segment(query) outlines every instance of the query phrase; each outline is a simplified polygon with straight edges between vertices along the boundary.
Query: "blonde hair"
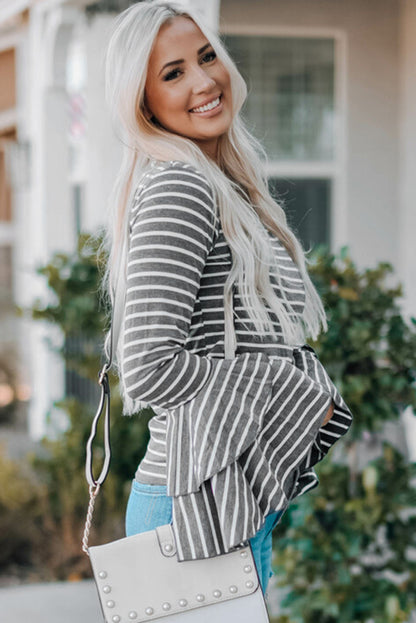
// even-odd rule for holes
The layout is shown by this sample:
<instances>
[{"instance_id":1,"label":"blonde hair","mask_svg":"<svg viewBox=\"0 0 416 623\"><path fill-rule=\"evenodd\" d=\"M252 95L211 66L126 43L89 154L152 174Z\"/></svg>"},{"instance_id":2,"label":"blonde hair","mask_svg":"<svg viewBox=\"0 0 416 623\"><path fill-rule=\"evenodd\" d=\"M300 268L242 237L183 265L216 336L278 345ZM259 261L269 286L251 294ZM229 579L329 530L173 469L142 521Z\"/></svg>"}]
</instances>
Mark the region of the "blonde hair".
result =
<instances>
[{"instance_id":1,"label":"blonde hair","mask_svg":"<svg viewBox=\"0 0 416 623\"><path fill-rule=\"evenodd\" d=\"M232 286L236 282L244 306L257 331L261 334L276 334L265 301L279 320L284 341L289 345L300 345L309 336L316 339L321 330L327 330L326 315L320 298L307 272L305 254L298 240L288 226L283 209L270 195L264 169L265 154L261 145L247 130L239 113L247 95L246 84L217 35L201 22L199 15L191 7L172 2L144 0L133 5L118 16L108 47L106 59L106 97L110 107L117 132L123 144L123 158L110 201L110 221L104 244L109 248L109 259L103 283L111 298L116 284L123 291L117 305L124 305L128 235L128 215L137 182L152 160L175 160L191 163L204 174L214 190L224 235L231 250L233 265L224 288L225 332L233 335ZM170 132L145 117L144 110L144 95L148 61L156 38L161 26L176 16L185 16L192 19L209 41L230 75L232 95L233 120L228 132L219 138L217 162L212 161L191 139ZM305 289L305 305L302 317L294 313L289 301L276 296L270 280L270 270L280 285L279 268L274 261L270 237L266 234L266 228L280 239L300 271ZM118 365L120 370L120 349Z\"/></svg>"}]
</instances>

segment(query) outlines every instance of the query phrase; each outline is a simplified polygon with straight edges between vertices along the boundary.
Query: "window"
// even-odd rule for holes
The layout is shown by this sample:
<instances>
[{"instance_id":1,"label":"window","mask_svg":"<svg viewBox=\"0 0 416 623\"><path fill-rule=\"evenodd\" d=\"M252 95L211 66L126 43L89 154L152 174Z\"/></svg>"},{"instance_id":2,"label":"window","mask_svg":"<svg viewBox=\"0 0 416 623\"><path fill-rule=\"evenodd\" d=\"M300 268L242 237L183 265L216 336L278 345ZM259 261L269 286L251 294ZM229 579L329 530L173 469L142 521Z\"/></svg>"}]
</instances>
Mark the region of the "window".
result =
<instances>
[{"instance_id":1,"label":"window","mask_svg":"<svg viewBox=\"0 0 416 623\"><path fill-rule=\"evenodd\" d=\"M299 178L291 180L272 178L269 183L272 194L276 199L281 201L286 213L288 222L298 238L302 241L306 251L314 246L323 244L329 246L331 190L331 181L327 179L307 178Z\"/></svg>"},{"instance_id":2,"label":"window","mask_svg":"<svg viewBox=\"0 0 416 623\"><path fill-rule=\"evenodd\" d=\"M269 160L268 173L272 192L275 197L282 200L288 216L288 221L306 248L321 243L329 244L334 181L336 173L337 145L335 94L335 39L330 37L317 37L237 35L224 35L224 41L247 84L249 93L242 112L252 132L264 144Z\"/></svg>"}]
</instances>

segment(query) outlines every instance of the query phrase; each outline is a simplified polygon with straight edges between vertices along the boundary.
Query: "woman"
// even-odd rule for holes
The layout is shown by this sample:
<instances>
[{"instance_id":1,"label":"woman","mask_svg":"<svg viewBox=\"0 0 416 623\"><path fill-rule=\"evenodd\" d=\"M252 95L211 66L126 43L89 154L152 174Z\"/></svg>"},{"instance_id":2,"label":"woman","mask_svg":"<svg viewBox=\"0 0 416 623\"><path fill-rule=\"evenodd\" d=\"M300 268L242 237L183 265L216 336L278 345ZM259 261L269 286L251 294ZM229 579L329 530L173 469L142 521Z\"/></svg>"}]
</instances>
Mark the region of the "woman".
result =
<instances>
[{"instance_id":1,"label":"woman","mask_svg":"<svg viewBox=\"0 0 416 623\"><path fill-rule=\"evenodd\" d=\"M190 8L157 0L137 3L119 16L107 53L107 93L124 146L124 156L112 202L114 206L108 241L111 250L107 274L109 292L116 289L115 316L123 318L117 356L126 415L149 403L157 415L149 423L151 435L147 453L137 470L128 504L126 519L127 536L172 522L180 561L225 553L249 538L263 591L271 576L271 533L291 500L319 483L312 467L350 426L351 414L306 340L327 329L325 310L309 277L302 247L287 225L283 209L270 197L261 159L262 149L245 127L239 113L247 93L245 83L216 35L208 30Z\"/></svg>"}]
</instances>

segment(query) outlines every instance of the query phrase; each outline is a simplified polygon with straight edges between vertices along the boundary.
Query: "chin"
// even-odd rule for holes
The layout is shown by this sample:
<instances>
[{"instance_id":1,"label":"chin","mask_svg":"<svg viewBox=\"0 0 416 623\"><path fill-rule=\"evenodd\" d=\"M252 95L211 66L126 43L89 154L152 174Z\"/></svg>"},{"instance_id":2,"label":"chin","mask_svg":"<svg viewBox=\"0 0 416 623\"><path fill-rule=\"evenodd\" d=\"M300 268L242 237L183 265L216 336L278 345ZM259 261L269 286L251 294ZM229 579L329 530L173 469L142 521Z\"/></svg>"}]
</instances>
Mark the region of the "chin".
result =
<instances>
[{"instance_id":1,"label":"chin","mask_svg":"<svg viewBox=\"0 0 416 623\"><path fill-rule=\"evenodd\" d=\"M232 124L222 124L221 126L216 128L211 132L206 134L199 137L200 140L211 140L219 137L227 133L231 125Z\"/></svg>"}]
</instances>

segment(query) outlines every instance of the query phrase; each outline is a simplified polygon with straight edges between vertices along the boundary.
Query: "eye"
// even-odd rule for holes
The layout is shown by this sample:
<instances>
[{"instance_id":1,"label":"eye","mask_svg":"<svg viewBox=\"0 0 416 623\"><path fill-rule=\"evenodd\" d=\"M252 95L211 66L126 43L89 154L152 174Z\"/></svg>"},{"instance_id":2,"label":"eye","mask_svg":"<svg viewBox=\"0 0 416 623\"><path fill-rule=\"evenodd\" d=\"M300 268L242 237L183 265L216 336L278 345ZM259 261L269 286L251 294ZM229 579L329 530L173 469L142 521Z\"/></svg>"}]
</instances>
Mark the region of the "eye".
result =
<instances>
[{"instance_id":1,"label":"eye","mask_svg":"<svg viewBox=\"0 0 416 623\"><path fill-rule=\"evenodd\" d=\"M205 62L209 62L215 59L217 55L216 54L214 50L211 51L207 53L202 57L202 61Z\"/></svg>"},{"instance_id":2,"label":"eye","mask_svg":"<svg viewBox=\"0 0 416 623\"><path fill-rule=\"evenodd\" d=\"M168 81L176 78L177 77L182 73L180 69L176 68L166 74L163 78L164 81Z\"/></svg>"}]
</instances>

